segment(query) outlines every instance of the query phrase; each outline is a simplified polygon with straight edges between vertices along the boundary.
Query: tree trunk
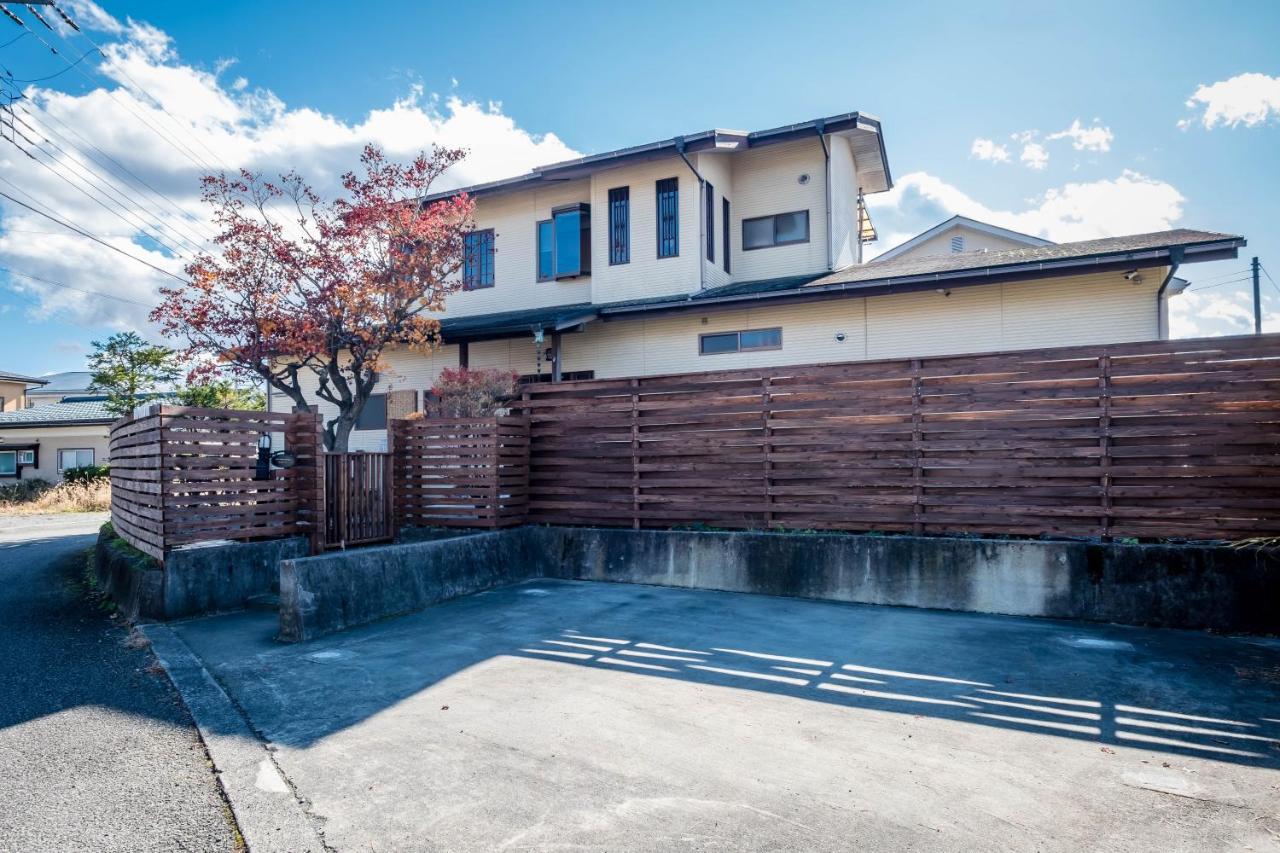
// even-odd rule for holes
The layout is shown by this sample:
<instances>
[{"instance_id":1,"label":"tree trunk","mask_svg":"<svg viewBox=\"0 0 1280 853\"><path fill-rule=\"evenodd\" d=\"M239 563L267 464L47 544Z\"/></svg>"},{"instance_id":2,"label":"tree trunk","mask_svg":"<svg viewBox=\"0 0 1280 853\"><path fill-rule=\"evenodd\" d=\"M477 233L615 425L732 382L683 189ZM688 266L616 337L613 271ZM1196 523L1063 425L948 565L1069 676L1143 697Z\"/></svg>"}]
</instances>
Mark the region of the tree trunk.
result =
<instances>
[{"instance_id":1,"label":"tree trunk","mask_svg":"<svg viewBox=\"0 0 1280 853\"><path fill-rule=\"evenodd\" d=\"M328 422L325 429L325 439L326 449L330 452L348 452L350 434L355 426L356 416L349 412L341 414L333 420Z\"/></svg>"}]
</instances>

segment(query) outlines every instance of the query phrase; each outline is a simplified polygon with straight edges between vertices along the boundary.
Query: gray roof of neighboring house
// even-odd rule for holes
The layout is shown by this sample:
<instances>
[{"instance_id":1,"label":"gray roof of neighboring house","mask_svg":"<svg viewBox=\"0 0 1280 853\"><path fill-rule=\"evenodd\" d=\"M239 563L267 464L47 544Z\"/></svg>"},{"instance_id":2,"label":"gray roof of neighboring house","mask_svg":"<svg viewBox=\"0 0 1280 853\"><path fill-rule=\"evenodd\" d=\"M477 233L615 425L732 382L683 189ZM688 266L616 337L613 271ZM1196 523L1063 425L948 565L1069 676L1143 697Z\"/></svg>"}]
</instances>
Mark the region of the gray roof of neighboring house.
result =
<instances>
[{"instance_id":1,"label":"gray roof of neighboring house","mask_svg":"<svg viewBox=\"0 0 1280 853\"><path fill-rule=\"evenodd\" d=\"M69 371L50 374L33 381L44 386L29 390L38 394L56 394L87 393L92 383L92 373L88 371Z\"/></svg>"},{"instance_id":2,"label":"gray roof of neighboring house","mask_svg":"<svg viewBox=\"0 0 1280 853\"><path fill-rule=\"evenodd\" d=\"M43 385L46 380L39 378L4 371L0 371L0 381Z\"/></svg>"},{"instance_id":3,"label":"gray roof of neighboring house","mask_svg":"<svg viewBox=\"0 0 1280 853\"><path fill-rule=\"evenodd\" d=\"M0 414L0 429L25 428L44 426L59 426L93 424L109 424L120 417L106 410L106 397L69 397L60 402L48 403L21 410Z\"/></svg>"}]
</instances>

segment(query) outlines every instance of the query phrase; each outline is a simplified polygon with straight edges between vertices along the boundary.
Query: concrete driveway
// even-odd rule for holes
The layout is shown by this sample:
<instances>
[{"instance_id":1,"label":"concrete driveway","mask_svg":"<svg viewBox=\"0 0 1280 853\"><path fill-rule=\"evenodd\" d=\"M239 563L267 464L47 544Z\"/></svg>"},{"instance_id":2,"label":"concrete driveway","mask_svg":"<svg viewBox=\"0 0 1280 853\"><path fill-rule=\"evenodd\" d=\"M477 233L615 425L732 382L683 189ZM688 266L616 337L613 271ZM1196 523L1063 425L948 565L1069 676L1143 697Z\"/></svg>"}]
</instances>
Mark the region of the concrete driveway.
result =
<instances>
[{"instance_id":1,"label":"concrete driveway","mask_svg":"<svg viewBox=\"0 0 1280 853\"><path fill-rule=\"evenodd\" d=\"M273 642L274 617L252 613L183 622L175 628L272 744L278 764L337 850L850 850L1276 850L1280 825L1280 643L1200 634L597 583L539 581L459 600L340 636L290 647Z\"/></svg>"}]
</instances>

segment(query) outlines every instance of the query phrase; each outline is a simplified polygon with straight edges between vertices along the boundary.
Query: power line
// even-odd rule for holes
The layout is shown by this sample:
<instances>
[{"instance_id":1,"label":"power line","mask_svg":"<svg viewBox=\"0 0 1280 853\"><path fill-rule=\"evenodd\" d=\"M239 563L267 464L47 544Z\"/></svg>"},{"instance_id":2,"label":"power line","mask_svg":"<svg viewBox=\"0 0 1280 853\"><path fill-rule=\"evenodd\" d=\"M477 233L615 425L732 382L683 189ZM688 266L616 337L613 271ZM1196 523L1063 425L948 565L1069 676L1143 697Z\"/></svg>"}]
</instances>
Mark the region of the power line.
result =
<instances>
[{"instance_id":1,"label":"power line","mask_svg":"<svg viewBox=\"0 0 1280 853\"><path fill-rule=\"evenodd\" d=\"M1224 286L1246 282L1250 280L1249 276L1244 276L1239 278L1208 285L1192 288L1188 288L1188 292L1195 292L1203 290L1212 289Z\"/></svg>"},{"instance_id":2,"label":"power line","mask_svg":"<svg viewBox=\"0 0 1280 853\"><path fill-rule=\"evenodd\" d=\"M153 305L113 294L80 288L50 279L18 271L8 267L0 266L0 272L28 279L52 286L94 296L98 296L132 304L149 309L153 308Z\"/></svg>"},{"instance_id":3,"label":"power line","mask_svg":"<svg viewBox=\"0 0 1280 853\"><path fill-rule=\"evenodd\" d=\"M189 284L186 280L173 273L121 249L74 225L68 223L50 214L40 210L17 199L7 193L0 191L0 197L7 198L12 202L85 237L107 248L184 284ZM22 190L1 175L0 180L20 191Z\"/></svg>"},{"instance_id":4,"label":"power line","mask_svg":"<svg viewBox=\"0 0 1280 853\"><path fill-rule=\"evenodd\" d=\"M71 63L65 68L59 71L49 75L37 78L24 79L18 78L11 78L12 82L21 83L33 83L42 82L56 78L79 65L88 55L95 51L89 50L83 53L75 62Z\"/></svg>"}]
</instances>

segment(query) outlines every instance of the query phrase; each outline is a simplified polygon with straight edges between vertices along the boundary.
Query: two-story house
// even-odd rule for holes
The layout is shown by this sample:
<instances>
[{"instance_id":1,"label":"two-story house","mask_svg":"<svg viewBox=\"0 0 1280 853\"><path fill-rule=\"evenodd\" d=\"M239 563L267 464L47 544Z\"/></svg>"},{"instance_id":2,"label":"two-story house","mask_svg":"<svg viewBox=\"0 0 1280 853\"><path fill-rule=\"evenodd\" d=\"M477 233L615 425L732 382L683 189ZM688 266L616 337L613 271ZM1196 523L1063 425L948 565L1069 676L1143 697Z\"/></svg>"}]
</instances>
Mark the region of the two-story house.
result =
<instances>
[{"instance_id":1,"label":"two-story house","mask_svg":"<svg viewBox=\"0 0 1280 853\"><path fill-rule=\"evenodd\" d=\"M1059 245L1025 235L965 251L893 253L863 264L863 245L876 238L863 198L893 187L879 120L864 114L850 113L754 132L711 130L547 166L515 177L437 194L426 203L464 191L476 200L476 231L469 238L463 288L449 297L441 322L445 345L431 355L395 351L351 442L353 450L383 447L385 418L413 407L444 366L511 369L535 381L680 373L771 365L846 361L1160 338L1164 334L1162 313L1173 271L1180 263L1234 256L1244 240L1230 235L1185 230ZM288 405L277 393L269 405Z\"/></svg>"}]
</instances>

